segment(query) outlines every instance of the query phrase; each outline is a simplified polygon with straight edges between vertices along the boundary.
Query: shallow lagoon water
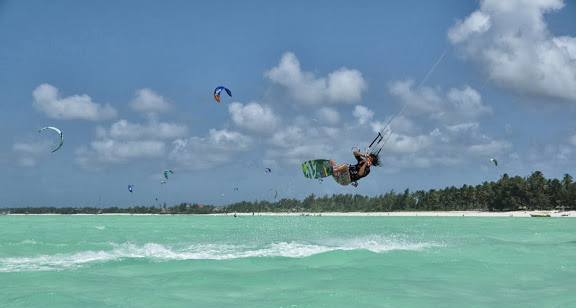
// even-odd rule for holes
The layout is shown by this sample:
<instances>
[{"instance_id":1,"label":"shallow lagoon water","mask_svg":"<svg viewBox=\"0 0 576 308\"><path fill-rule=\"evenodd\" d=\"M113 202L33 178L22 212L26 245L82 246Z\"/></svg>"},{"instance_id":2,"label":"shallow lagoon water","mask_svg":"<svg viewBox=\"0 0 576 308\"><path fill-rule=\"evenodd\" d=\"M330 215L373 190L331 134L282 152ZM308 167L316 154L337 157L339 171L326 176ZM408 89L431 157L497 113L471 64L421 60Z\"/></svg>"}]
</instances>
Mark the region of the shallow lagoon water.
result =
<instances>
[{"instance_id":1,"label":"shallow lagoon water","mask_svg":"<svg viewBox=\"0 0 576 308\"><path fill-rule=\"evenodd\" d=\"M569 218L464 217L276 216L92 216L0 215L0 307L576 307L576 224Z\"/></svg>"}]
</instances>

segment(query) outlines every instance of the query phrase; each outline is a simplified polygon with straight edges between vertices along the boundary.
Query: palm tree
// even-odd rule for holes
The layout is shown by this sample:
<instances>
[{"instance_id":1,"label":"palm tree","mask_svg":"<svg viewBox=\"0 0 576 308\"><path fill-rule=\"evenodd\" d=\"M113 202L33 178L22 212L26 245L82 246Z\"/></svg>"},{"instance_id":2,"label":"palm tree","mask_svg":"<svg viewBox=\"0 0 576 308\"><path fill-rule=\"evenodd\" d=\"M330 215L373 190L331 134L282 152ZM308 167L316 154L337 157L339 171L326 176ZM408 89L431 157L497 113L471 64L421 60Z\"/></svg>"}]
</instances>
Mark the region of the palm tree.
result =
<instances>
[{"instance_id":1,"label":"palm tree","mask_svg":"<svg viewBox=\"0 0 576 308\"><path fill-rule=\"evenodd\" d=\"M562 180L562 184L566 190L567 188L568 190L568 186L573 182L573 179L571 175L566 173L563 178Z\"/></svg>"}]
</instances>

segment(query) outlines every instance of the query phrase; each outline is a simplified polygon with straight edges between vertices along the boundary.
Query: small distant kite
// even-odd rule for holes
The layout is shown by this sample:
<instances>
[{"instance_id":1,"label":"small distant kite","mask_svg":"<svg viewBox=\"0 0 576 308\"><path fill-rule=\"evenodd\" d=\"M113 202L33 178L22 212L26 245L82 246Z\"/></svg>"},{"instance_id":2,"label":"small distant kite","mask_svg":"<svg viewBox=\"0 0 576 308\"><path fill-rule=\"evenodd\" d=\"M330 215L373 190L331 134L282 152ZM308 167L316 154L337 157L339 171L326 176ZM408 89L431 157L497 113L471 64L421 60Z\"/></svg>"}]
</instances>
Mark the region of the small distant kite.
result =
<instances>
[{"instance_id":1,"label":"small distant kite","mask_svg":"<svg viewBox=\"0 0 576 308\"><path fill-rule=\"evenodd\" d=\"M63 144L63 134L58 128L49 126L50 127L45 127L39 130L39 132L43 132L41 131L48 129L56 131L59 134L60 138L60 143L58 147L52 151L52 153L58 150Z\"/></svg>"},{"instance_id":2,"label":"small distant kite","mask_svg":"<svg viewBox=\"0 0 576 308\"><path fill-rule=\"evenodd\" d=\"M168 170L164 171L164 176L167 180L168 178L168 173L174 174L173 173L173 171L171 170Z\"/></svg>"},{"instance_id":3,"label":"small distant kite","mask_svg":"<svg viewBox=\"0 0 576 308\"><path fill-rule=\"evenodd\" d=\"M236 187L235 186L234 191L238 191L238 187Z\"/></svg>"},{"instance_id":4,"label":"small distant kite","mask_svg":"<svg viewBox=\"0 0 576 308\"><path fill-rule=\"evenodd\" d=\"M498 163L496 159L492 158L490 158L490 162L492 162L496 165L494 166L498 166Z\"/></svg>"},{"instance_id":5,"label":"small distant kite","mask_svg":"<svg viewBox=\"0 0 576 308\"><path fill-rule=\"evenodd\" d=\"M269 168L265 168L265 173L271 173L271 169Z\"/></svg>"},{"instance_id":6,"label":"small distant kite","mask_svg":"<svg viewBox=\"0 0 576 308\"><path fill-rule=\"evenodd\" d=\"M220 103L220 93L223 91L221 90L225 90L227 94L231 97L232 97L231 91L229 89L222 86L218 86L214 91L214 97L218 103L219 101Z\"/></svg>"},{"instance_id":7,"label":"small distant kite","mask_svg":"<svg viewBox=\"0 0 576 308\"><path fill-rule=\"evenodd\" d=\"M278 194L277 190L272 188L270 188L270 190L275 192L275 194L274 198L277 198Z\"/></svg>"},{"instance_id":8,"label":"small distant kite","mask_svg":"<svg viewBox=\"0 0 576 308\"><path fill-rule=\"evenodd\" d=\"M160 184L166 184L166 182L165 181L161 181Z\"/></svg>"},{"instance_id":9,"label":"small distant kite","mask_svg":"<svg viewBox=\"0 0 576 308\"><path fill-rule=\"evenodd\" d=\"M129 184L131 185L128 185L128 189L132 194L133 190L133 185Z\"/></svg>"},{"instance_id":10,"label":"small distant kite","mask_svg":"<svg viewBox=\"0 0 576 308\"><path fill-rule=\"evenodd\" d=\"M419 201L419 198L417 197L415 197L415 204L417 205Z\"/></svg>"},{"instance_id":11,"label":"small distant kite","mask_svg":"<svg viewBox=\"0 0 576 308\"><path fill-rule=\"evenodd\" d=\"M323 179L321 178L318 179L319 184L322 184L323 183Z\"/></svg>"}]
</instances>

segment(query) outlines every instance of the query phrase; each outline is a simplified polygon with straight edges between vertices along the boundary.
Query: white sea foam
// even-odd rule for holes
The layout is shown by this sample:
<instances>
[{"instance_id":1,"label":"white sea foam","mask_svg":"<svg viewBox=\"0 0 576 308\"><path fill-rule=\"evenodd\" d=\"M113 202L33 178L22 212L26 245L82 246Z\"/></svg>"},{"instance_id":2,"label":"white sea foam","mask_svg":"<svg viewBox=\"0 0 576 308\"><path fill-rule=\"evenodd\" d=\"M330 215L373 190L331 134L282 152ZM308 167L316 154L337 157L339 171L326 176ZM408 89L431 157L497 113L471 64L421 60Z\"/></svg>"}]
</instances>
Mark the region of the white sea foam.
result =
<instances>
[{"instance_id":1,"label":"white sea foam","mask_svg":"<svg viewBox=\"0 0 576 308\"><path fill-rule=\"evenodd\" d=\"M31 257L24 257L4 258L0 259L0 272L40 271L49 270L75 269L93 262L114 260L117 257L105 251L86 251L73 254L42 255Z\"/></svg>"},{"instance_id":2,"label":"white sea foam","mask_svg":"<svg viewBox=\"0 0 576 308\"><path fill-rule=\"evenodd\" d=\"M247 258L278 257L293 258L302 258L332 251L368 250L377 253L381 253L396 250L418 250L439 245L431 243L410 242L409 240L380 236L340 240L336 239L324 241L320 244L293 242L279 242L256 246L224 244L192 244L187 246L150 243L139 245L129 242L121 244L111 243L111 250L85 251L74 253L46 255L39 255L27 257L0 258L0 272L38 271L75 269L99 262L106 262L132 258L143 258L155 261L182 260L225 260Z\"/></svg>"},{"instance_id":3,"label":"white sea foam","mask_svg":"<svg viewBox=\"0 0 576 308\"><path fill-rule=\"evenodd\" d=\"M19 243L24 244L34 244L32 245L38 244L36 243L38 242L33 239L27 239L22 241Z\"/></svg>"},{"instance_id":4,"label":"white sea foam","mask_svg":"<svg viewBox=\"0 0 576 308\"><path fill-rule=\"evenodd\" d=\"M397 250L420 250L431 247L442 246L436 243L420 242L397 236L389 236L373 235L375 236L370 236L345 240L339 244L334 242L335 245L340 245L340 249L345 250L368 250L377 253L379 253Z\"/></svg>"}]
</instances>

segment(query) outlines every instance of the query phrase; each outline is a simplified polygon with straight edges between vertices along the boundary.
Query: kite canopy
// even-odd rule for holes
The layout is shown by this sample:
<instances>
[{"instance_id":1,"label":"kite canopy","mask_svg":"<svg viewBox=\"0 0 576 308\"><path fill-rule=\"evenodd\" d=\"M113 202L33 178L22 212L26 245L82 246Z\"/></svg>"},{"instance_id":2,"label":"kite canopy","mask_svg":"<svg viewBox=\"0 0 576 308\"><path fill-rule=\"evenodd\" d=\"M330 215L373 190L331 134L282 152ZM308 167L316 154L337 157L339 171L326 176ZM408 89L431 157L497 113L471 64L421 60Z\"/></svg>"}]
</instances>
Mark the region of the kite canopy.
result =
<instances>
[{"instance_id":1,"label":"kite canopy","mask_svg":"<svg viewBox=\"0 0 576 308\"><path fill-rule=\"evenodd\" d=\"M53 130L57 132L59 134L60 138L60 143L58 147L52 151L52 153L58 150L63 144L63 135L61 131L58 128L49 126L50 127L45 127L39 130L39 132L40 132L47 129Z\"/></svg>"},{"instance_id":2,"label":"kite canopy","mask_svg":"<svg viewBox=\"0 0 576 308\"><path fill-rule=\"evenodd\" d=\"M221 90L225 90L227 94L231 97L232 97L231 91L229 89L222 86L218 86L214 91L214 96L216 100L216 101L220 102L220 93L223 91Z\"/></svg>"},{"instance_id":3,"label":"kite canopy","mask_svg":"<svg viewBox=\"0 0 576 308\"><path fill-rule=\"evenodd\" d=\"M498 163L496 159L492 158L490 158L490 162L492 162L496 165L494 166L498 166Z\"/></svg>"},{"instance_id":4,"label":"kite canopy","mask_svg":"<svg viewBox=\"0 0 576 308\"><path fill-rule=\"evenodd\" d=\"M321 178L319 178L318 181L321 185L323 181L323 179Z\"/></svg>"},{"instance_id":5,"label":"kite canopy","mask_svg":"<svg viewBox=\"0 0 576 308\"><path fill-rule=\"evenodd\" d=\"M277 198L278 194L277 190L272 188L270 188L270 190L275 192L275 194L274 198Z\"/></svg>"},{"instance_id":6,"label":"kite canopy","mask_svg":"<svg viewBox=\"0 0 576 308\"><path fill-rule=\"evenodd\" d=\"M165 170L164 172L164 176L167 180L168 178L168 173L172 173L173 175L173 171L171 170Z\"/></svg>"},{"instance_id":7,"label":"kite canopy","mask_svg":"<svg viewBox=\"0 0 576 308\"><path fill-rule=\"evenodd\" d=\"M128 189L132 194L133 190L133 185L129 184L131 185L128 185Z\"/></svg>"},{"instance_id":8,"label":"kite canopy","mask_svg":"<svg viewBox=\"0 0 576 308\"><path fill-rule=\"evenodd\" d=\"M271 169L269 168L265 168L265 173L271 173Z\"/></svg>"}]
</instances>

